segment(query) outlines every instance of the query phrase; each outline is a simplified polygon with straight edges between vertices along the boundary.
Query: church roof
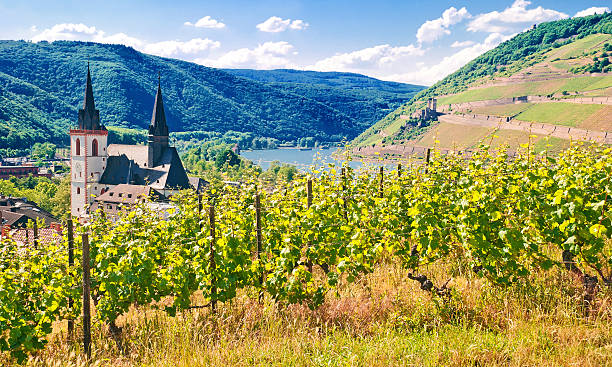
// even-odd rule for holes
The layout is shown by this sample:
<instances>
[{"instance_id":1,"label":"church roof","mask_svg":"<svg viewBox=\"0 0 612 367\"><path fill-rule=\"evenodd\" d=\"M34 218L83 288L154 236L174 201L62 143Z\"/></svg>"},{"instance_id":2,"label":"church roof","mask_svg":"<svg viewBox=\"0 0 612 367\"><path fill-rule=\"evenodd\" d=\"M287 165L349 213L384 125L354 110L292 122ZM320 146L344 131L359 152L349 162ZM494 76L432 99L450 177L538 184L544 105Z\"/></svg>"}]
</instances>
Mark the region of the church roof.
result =
<instances>
[{"instance_id":1,"label":"church roof","mask_svg":"<svg viewBox=\"0 0 612 367\"><path fill-rule=\"evenodd\" d=\"M198 177L193 176L189 176L188 178L191 185L197 192L204 192L206 188L209 184L205 179Z\"/></svg>"},{"instance_id":2,"label":"church roof","mask_svg":"<svg viewBox=\"0 0 612 367\"><path fill-rule=\"evenodd\" d=\"M126 146L114 145L112 153L107 160L107 165L100 180L100 184L115 185L123 184L146 185L158 190L175 189L188 189L192 187L177 151L174 147L169 147L164 149L160 160L155 167L145 167L138 162L133 158L143 154L144 149L150 149L149 146ZM109 148L109 155L111 151Z\"/></svg>"}]
</instances>

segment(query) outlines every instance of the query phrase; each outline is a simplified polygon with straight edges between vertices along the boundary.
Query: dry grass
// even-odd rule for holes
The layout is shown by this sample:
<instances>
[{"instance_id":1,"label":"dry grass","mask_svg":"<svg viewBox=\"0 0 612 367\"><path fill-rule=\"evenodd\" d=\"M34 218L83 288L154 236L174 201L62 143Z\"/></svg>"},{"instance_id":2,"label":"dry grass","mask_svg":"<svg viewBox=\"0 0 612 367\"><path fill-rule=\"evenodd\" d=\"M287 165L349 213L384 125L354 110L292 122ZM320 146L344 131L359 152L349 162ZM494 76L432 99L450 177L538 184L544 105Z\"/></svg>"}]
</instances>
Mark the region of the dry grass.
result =
<instances>
[{"instance_id":1,"label":"dry grass","mask_svg":"<svg viewBox=\"0 0 612 367\"><path fill-rule=\"evenodd\" d=\"M494 128L475 126L470 126L441 122L428 131L416 144L420 146L445 148L450 149L468 149L478 144L495 130Z\"/></svg>"},{"instance_id":2,"label":"dry grass","mask_svg":"<svg viewBox=\"0 0 612 367\"><path fill-rule=\"evenodd\" d=\"M590 116L583 121L580 126L582 128L594 130L605 131L612 131L612 106L606 105Z\"/></svg>"},{"instance_id":3,"label":"dry grass","mask_svg":"<svg viewBox=\"0 0 612 367\"><path fill-rule=\"evenodd\" d=\"M433 298L406 277L406 271L392 263L382 264L372 273L330 295L323 306L314 311L300 305L281 307L267 300L261 305L245 292L231 303L223 304L214 317L205 310L195 310L173 317L146 307L131 310L120 322L124 327L125 352L121 352L99 324L95 325L92 366L232 366L271 365L345 366L600 366L612 365L612 314L610 303L612 294L600 291L595 305L587 318L581 300L581 288L578 282L561 269L535 275L521 283L508 288L494 287L454 262L421 270L439 284L452 277L452 297L445 301ZM67 343L65 333L58 333L45 350L28 361L28 366L80 366L85 364L77 342ZM0 364L8 364L9 360L0 358Z\"/></svg>"}]
</instances>

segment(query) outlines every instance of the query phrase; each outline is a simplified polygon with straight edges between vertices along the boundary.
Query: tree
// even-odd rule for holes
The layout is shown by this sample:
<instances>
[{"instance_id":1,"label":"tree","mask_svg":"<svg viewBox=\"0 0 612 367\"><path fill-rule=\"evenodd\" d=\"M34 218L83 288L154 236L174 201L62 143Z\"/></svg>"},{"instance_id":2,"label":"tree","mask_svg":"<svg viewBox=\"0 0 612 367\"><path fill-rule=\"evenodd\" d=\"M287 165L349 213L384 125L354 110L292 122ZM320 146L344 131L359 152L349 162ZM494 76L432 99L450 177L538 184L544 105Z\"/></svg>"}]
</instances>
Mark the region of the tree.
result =
<instances>
[{"instance_id":1,"label":"tree","mask_svg":"<svg viewBox=\"0 0 612 367\"><path fill-rule=\"evenodd\" d=\"M227 163L230 166L235 166L240 164L240 158L230 149L224 149L226 150L220 152L216 157L215 162L215 166L220 169Z\"/></svg>"},{"instance_id":2,"label":"tree","mask_svg":"<svg viewBox=\"0 0 612 367\"><path fill-rule=\"evenodd\" d=\"M51 143L35 143L32 147L32 151L31 156L33 160L39 160L52 159L55 157L56 149L56 145Z\"/></svg>"}]
</instances>

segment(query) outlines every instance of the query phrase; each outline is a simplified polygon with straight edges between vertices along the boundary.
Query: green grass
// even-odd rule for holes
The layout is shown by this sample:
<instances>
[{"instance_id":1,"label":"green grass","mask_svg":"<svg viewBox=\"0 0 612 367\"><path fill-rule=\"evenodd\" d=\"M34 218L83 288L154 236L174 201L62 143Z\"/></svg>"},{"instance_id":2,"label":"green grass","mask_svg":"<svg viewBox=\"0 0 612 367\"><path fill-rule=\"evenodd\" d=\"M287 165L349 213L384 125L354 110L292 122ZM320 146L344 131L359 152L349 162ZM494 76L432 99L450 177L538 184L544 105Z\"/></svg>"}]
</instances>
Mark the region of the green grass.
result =
<instances>
[{"instance_id":1,"label":"green grass","mask_svg":"<svg viewBox=\"0 0 612 367\"><path fill-rule=\"evenodd\" d=\"M591 77L595 80L594 81L593 83L588 85L588 90L597 90L612 87L612 75L609 75L605 76Z\"/></svg>"},{"instance_id":2,"label":"green grass","mask_svg":"<svg viewBox=\"0 0 612 367\"><path fill-rule=\"evenodd\" d=\"M561 103L543 103L535 104L525 111L516 116L516 119L522 121L549 123L559 125L570 126L574 127L578 126L587 118L598 111L604 106L600 105L593 105L569 103Z\"/></svg>"},{"instance_id":3,"label":"green grass","mask_svg":"<svg viewBox=\"0 0 612 367\"><path fill-rule=\"evenodd\" d=\"M567 61L554 61L556 62L551 62L551 65L558 69L560 69L567 72L568 71L577 65L570 63Z\"/></svg>"},{"instance_id":4,"label":"green grass","mask_svg":"<svg viewBox=\"0 0 612 367\"><path fill-rule=\"evenodd\" d=\"M471 109L471 113L479 114L497 116L504 116L502 117L510 116L514 116L521 113L529 108L534 104L530 103L522 103L520 104L512 104L506 105L492 106L476 107Z\"/></svg>"},{"instance_id":5,"label":"green grass","mask_svg":"<svg viewBox=\"0 0 612 367\"><path fill-rule=\"evenodd\" d=\"M583 91L601 89L606 88L612 86L612 75L608 75L604 76L586 77L572 78L566 79L566 81L560 89L555 92L572 91Z\"/></svg>"},{"instance_id":6,"label":"green grass","mask_svg":"<svg viewBox=\"0 0 612 367\"><path fill-rule=\"evenodd\" d=\"M595 35L590 35L554 50L549 51L549 58L552 59L557 58L566 59L572 57L581 57L585 52L589 52L596 49L598 50L602 48L602 44L611 40L612 40L612 35L606 34L593 34Z\"/></svg>"}]
</instances>

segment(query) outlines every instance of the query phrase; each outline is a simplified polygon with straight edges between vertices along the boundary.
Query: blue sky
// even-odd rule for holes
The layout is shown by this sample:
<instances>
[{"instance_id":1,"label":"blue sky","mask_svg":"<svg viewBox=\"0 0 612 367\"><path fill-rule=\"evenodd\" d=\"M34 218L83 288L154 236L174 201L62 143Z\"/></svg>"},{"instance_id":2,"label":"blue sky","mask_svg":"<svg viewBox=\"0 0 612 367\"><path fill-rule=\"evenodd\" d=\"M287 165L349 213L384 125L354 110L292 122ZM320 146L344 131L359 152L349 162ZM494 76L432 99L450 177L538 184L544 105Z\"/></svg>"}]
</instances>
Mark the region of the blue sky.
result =
<instances>
[{"instance_id":1,"label":"blue sky","mask_svg":"<svg viewBox=\"0 0 612 367\"><path fill-rule=\"evenodd\" d=\"M0 39L25 39L34 41L67 39L126 44L147 53L187 60L214 67L271 69L278 68L356 72L383 79L429 85L451 73L475 57L535 23L600 12L609 11L609 1L583 0L436 1L381 0L373 1L296 0L244 1L120 1L0 0Z\"/></svg>"}]
</instances>

